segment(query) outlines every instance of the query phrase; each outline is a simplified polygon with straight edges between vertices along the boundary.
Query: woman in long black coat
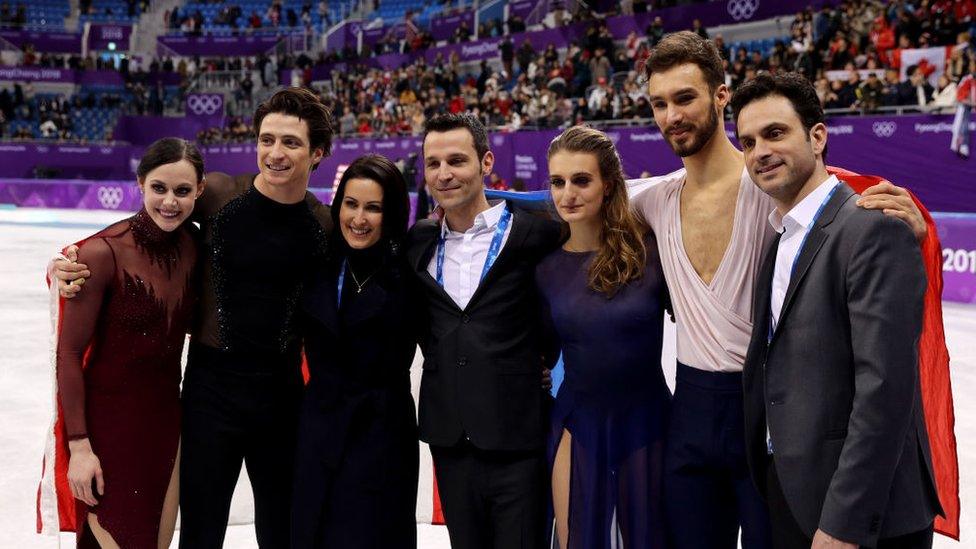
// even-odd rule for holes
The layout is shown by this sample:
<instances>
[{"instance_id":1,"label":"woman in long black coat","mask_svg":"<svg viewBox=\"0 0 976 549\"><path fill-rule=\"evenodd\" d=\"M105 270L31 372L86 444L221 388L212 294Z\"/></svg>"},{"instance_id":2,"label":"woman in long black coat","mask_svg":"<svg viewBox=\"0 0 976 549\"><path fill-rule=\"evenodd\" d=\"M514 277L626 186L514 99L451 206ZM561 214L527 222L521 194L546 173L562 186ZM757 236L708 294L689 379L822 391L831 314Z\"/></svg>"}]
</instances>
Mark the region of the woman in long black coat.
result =
<instances>
[{"instance_id":1,"label":"woman in long black coat","mask_svg":"<svg viewBox=\"0 0 976 549\"><path fill-rule=\"evenodd\" d=\"M415 513L419 462L415 408L410 389L409 371L416 348L419 310L410 304L409 277L400 254L400 243L407 229L409 206L404 179L395 165L380 155L367 155L357 160L345 171L333 199L332 216L337 228L328 260L317 270L307 287L300 310L310 377L307 387L299 433L293 504L292 548L416 548Z\"/></svg>"}]
</instances>

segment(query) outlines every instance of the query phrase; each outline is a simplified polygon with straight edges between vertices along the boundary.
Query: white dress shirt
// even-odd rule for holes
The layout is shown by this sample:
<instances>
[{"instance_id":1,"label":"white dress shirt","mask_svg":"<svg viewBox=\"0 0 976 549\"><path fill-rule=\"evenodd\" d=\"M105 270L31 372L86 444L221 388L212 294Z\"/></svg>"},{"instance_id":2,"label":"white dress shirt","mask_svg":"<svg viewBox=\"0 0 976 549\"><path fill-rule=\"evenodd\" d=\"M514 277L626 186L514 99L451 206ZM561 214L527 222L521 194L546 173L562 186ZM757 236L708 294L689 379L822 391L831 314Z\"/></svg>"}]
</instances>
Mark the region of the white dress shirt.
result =
<instances>
[{"instance_id":1,"label":"white dress shirt","mask_svg":"<svg viewBox=\"0 0 976 549\"><path fill-rule=\"evenodd\" d=\"M769 214L768 221L775 231L782 235L778 244L771 294L771 329L776 330L792 274L794 263L822 205L832 190L840 181L832 175L797 204L784 216L780 216L778 210L774 210Z\"/></svg>"},{"instance_id":2,"label":"white dress shirt","mask_svg":"<svg viewBox=\"0 0 976 549\"><path fill-rule=\"evenodd\" d=\"M477 215L471 228L464 232L451 231L445 219L441 225L441 236L444 241L443 287L447 294L453 299L460 309L464 310L480 284L482 272L487 258L492 239L505 207L505 202L500 202ZM437 254L436 249L428 266L428 272L436 281L437 275ZM511 231L513 219L506 228L499 251L499 256L506 243Z\"/></svg>"}]
</instances>

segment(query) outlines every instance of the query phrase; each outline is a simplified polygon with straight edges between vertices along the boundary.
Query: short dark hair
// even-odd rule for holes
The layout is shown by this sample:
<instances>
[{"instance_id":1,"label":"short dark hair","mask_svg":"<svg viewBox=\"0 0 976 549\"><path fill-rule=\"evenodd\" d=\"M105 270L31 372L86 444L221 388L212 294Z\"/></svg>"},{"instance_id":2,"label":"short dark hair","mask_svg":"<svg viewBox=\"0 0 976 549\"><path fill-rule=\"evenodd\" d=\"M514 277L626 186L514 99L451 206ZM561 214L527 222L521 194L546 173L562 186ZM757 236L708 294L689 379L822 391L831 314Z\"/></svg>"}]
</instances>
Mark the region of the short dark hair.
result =
<instances>
[{"instance_id":1,"label":"short dark hair","mask_svg":"<svg viewBox=\"0 0 976 549\"><path fill-rule=\"evenodd\" d=\"M335 123L330 109L323 103L318 95L308 89L296 87L288 87L277 92L257 107L254 117L255 134L260 135L261 124L266 115L274 113L295 116L307 123L309 130L309 140L310 150L322 148L326 157L331 153L332 138L335 132ZM316 169L318 164L311 168Z\"/></svg>"},{"instance_id":2,"label":"short dark hair","mask_svg":"<svg viewBox=\"0 0 976 549\"><path fill-rule=\"evenodd\" d=\"M377 154L368 154L355 159L345 170L336 189L330 209L334 226L339 227L339 213L348 181L357 178L368 179L376 182L383 188L383 199L382 208L383 216L381 237L395 244L399 244L407 232L410 210L410 204L405 179L395 164L385 157ZM341 234L340 230L335 234Z\"/></svg>"},{"instance_id":3,"label":"short dark hair","mask_svg":"<svg viewBox=\"0 0 976 549\"><path fill-rule=\"evenodd\" d=\"M470 113L446 113L432 117L424 123L424 143L428 134L434 132L440 133L462 128L467 130L472 136L476 153L479 161L483 160L485 155L489 150L487 129L477 116Z\"/></svg>"},{"instance_id":4,"label":"short dark hair","mask_svg":"<svg viewBox=\"0 0 976 549\"><path fill-rule=\"evenodd\" d=\"M751 103L770 96L781 96L790 101L802 124L808 133L816 124L825 124L825 116L820 100L812 83L800 73L792 72L773 74L762 72L752 79L747 81L739 86L733 95L730 103L733 113L733 119L738 127L739 114L745 106ZM826 160L826 146L821 156Z\"/></svg>"},{"instance_id":5,"label":"short dark hair","mask_svg":"<svg viewBox=\"0 0 976 549\"><path fill-rule=\"evenodd\" d=\"M692 31L681 31L665 35L659 43L651 49L644 67L644 74L648 79L656 72L663 72L680 65L691 63L699 67L709 87L712 92L725 82L724 70L721 55L713 42L702 37Z\"/></svg>"},{"instance_id":6,"label":"short dark hair","mask_svg":"<svg viewBox=\"0 0 976 549\"><path fill-rule=\"evenodd\" d=\"M158 140L151 144L144 152L135 173L141 182L151 172L160 166L186 160L193 166L197 179L195 183L199 184L203 179L205 171L203 158L197 147L192 143L183 139L174 137L166 137Z\"/></svg>"}]
</instances>

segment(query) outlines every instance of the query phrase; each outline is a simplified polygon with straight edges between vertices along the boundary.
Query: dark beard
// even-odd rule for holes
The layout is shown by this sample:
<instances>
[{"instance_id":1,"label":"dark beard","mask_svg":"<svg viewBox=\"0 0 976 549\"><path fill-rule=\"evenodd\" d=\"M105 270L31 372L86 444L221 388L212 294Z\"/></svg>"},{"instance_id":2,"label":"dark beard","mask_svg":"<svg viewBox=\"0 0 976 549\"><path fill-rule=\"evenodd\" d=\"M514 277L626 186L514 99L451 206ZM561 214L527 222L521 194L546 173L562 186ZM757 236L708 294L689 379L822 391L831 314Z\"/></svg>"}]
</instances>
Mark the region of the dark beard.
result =
<instances>
[{"instance_id":1,"label":"dark beard","mask_svg":"<svg viewBox=\"0 0 976 549\"><path fill-rule=\"evenodd\" d=\"M710 114L705 126L694 131L691 141L686 145L677 145L668 138L667 142L672 149L678 156L683 158L697 154L710 140L714 134L719 123L718 115L714 108L714 102L710 109Z\"/></svg>"}]
</instances>

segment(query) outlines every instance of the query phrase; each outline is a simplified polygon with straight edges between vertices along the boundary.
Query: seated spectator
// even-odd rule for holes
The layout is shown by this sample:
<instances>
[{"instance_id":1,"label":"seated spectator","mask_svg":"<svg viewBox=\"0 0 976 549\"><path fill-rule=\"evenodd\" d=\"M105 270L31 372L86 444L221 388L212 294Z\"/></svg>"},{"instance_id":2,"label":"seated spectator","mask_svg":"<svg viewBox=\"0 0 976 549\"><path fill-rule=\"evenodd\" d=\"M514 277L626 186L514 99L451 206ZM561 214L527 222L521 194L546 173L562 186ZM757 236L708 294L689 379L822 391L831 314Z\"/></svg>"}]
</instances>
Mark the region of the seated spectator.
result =
<instances>
[{"instance_id":1,"label":"seated spectator","mask_svg":"<svg viewBox=\"0 0 976 549\"><path fill-rule=\"evenodd\" d=\"M56 137L59 131L58 127L51 118L46 118L41 124L39 128L42 136L46 139Z\"/></svg>"},{"instance_id":2,"label":"seated spectator","mask_svg":"<svg viewBox=\"0 0 976 549\"><path fill-rule=\"evenodd\" d=\"M897 88L897 101L896 105L903 106L925 106L932 100L934 93L934 89L927 81L919 69L917 65L911 65L906 70L907 80L900 82Z\"/></svg>"},{"instance_id":3,"label":"seated spectator","mask_svg":"<svg viewBox=\"0 0 976 549\"><path fill-rule=\"evenodd\" d=\"M948 75L944 74L938 78L938 84L932 102L928 105L934 109L938 109L938 112L949 113L953 112L956 106L957 84L949 79Z\"/></svg>"},{"instance_id":4,"label":"seated spectator","mask_svg":"<svg viewBox=\"0 0 976 549\"><path fill-rule=\"evenodd\" d=\"M857 100L856 104L863 112L871 112L876 110L881 104L884 89L884 85L878 78L876 73L870 72L865 82L861 84L857 90Z\"/></svg>"}]
</instances>

